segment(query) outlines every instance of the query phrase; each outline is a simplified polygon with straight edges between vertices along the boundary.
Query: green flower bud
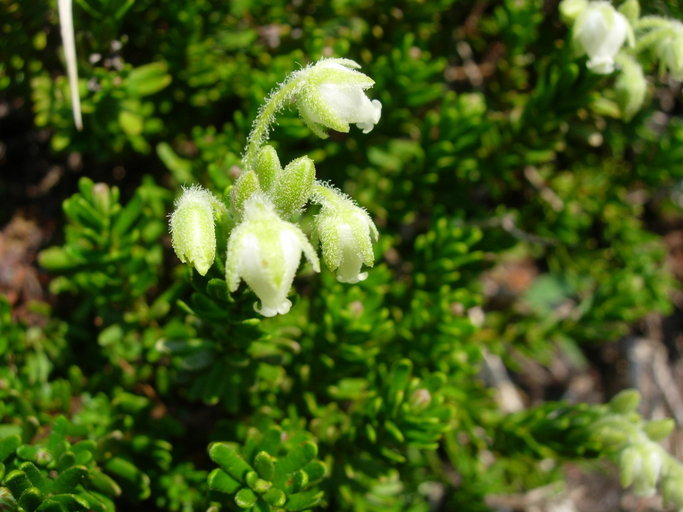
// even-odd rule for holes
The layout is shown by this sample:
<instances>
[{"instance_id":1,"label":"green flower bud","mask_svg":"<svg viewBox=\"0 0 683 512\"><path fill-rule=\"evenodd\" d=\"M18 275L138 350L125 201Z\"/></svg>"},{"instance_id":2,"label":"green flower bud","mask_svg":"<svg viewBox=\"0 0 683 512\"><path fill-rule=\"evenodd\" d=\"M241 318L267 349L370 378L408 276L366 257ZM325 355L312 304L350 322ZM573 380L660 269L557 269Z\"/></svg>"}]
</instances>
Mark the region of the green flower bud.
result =
<instances>
[{"instance_id":1,"label":"green flower bud","mask_svg":"<svg viewBox=\"0 0 683 512\"><path fill-rule=\"evenodd\" d=\"M192 264L201 275L205 275L214 261L216 249L216 242L214 216L214 204L218 202L208 191L198 186L193 186L184 190L180 197L174 203L175 208L170 219L170 230L173 248L181 262Z\"/></svg>"},{"instance_id":2,"label":"green flower bud","mask_svg":"<svg viewBox=\"0 0 683 512\"><path fill-rule=\"evenodd\" d=\"M627 414L636 410L638 407L640 400L640 395L638 391L632 389L628 389L620 392L611 399L609 403L609 408L614 412L620 414Z\"/></svg>"},{"instance_id":3,"label":"green flower bud","mask_svg":"<svg viewBox=\"0 0 683 512\"><path fill-rule=\"evenodd\" d=\"M668 474L663 478L662 487L662 494L667 505L668 506L672 506L678 509L683 509L683 472L678 465L677 467L669 469Z\"/></svg>"},{"instance_id":4,"label":"green flower bud","mask_svg":"<svg viewBox=\"0 0 683 512\"><path fill-rule=\"evenodd\" d=\"M233 230L228 241L226 264L226 279L230 291L235 292L242 278L260 299L260 303L255 305L255 310L264 316L269 317L287 313L292 305L287 296L303 252L312 265L315 271L319 272L319 263L318 256L302 231L295 225L282 220L266 197L259 193L247 201L244 206L244 221Z\"/></svg>"},{"instance_id":5,"label":"green flower bud","mask_svg":"<svg viewBox=\"0 0 683 512\"><path fill-rule=\"evenodd\" d=\"M621 71L616 80L615 85L616 99L623 117L627 121L631 119L640 109L644 101L647 89L647 82L640 64L633 58L624 54L617 59L621 67Z\"/></svg>"},{"instance_id":6,"label":"green flower bud","mask_svg":"<svg viewBox=\"0 0 683 512\"><path fill-rule=\"evenodd\" d=\"M637 448L640 453L641 466L640 471L633 483L633 492L640 496L651 496L655 494L656 490L656 486L663 464L663 457L662 448L654 442L643 442L638 444Z\"/></svg>"},{"instance_id":7,"label":"green flower bud","mask_svg":"<svg viewBox=\"0 0 683 512\"><path fill-rule=\"evenodd\" d=\"M276 150L271 145L265 145L260 151L257 160L255 168L258 177L258 181L261 185L264 191L268 192L273 186L282 169Z\"/></svg>"},{"instance_id":8,"label":"green flower bud","mask_svg":"<svg viewBox=\"0 0 683 512\"><path fill-rule=\"evenodd\" d=\"M661 30L659 40L656 45L655 50L657 56L660 60L661 67L666 68L674 79L679 81L683 81L683 24L676 20L668 20L669 26Z\"/></svg>"},{"instance_id":9,"label":"green flower bud","mask_svg":"<svg viewBox=\"0 0 683 512\"><path fill-rule=\"evenodd\" d=\"M621 4L617 10L625 16L631 25L635 25L640 17L640 6L638 0L627 0Z\"/></svg>"},{"instance_id":10,"label":"green flower bud","mask_svg":"<svg viewBox=\"0 0 683 512\"><path fill-rule=\"evenodd\" d=\"M250 198L260 190L259 181L255 172L250 171L241 175L230 190L230 202L233 213L239 220L243 214L244 205L247 201Z\"/></svg>"},{"instance_id":11,"label":"green flower bud","mask_svg":"<svg viewBox=\"0 0 683 512\"><path fill-rule=\"evenodd\" d=\"M620 482L623 487L627 487L631 485L640 473L641 469L641 455L639 450L633 445L629 445L620 452L618 465L620 470Z\"/></svg>"},{"instance_id":12,"label":"green flower bud","mask_svg":"<svg viewBox=\"0 0 683 512\"><path fill-rule=\"evenodd\" d=\"M645 425L644 430L647 435L651 440L656 442L664 439L672 433L675 427L675 423L673 419L669 418L663 418L665 419L655 420L650 422Z\"/></svg>"},{"instance_id":13,"label":"green flower bud","mask_svg":"<svg viewBox=\"0 0 683 512\"><path fill-rule=\"evenodd\" d=\"M328 268L337 273L337 278L340 282L351 283L356 283L363 280L367 277L367 272L361 272L362 264L372 267L374 263L374 256L372 244L378 237L378 231L366 211L355 204L351 199L328 187L319 186L316 200L322 204L322 210L316 218L316 235L322 247L323 257Z\"/></svg>"},{"instance_id":14,"label":"green flower bud","mask_svg":"<svg viewBox=\"0 0 683 512\"><path fill-rule=\"evenodd\" d=\"M588 0L562 0L559 6L559 10L562 18L566 23L570 23L574 21L588 5Z\"/></svg>"},{"instance_id":15,"label":"green flower bud","mask_svg":"<svg viewBox=\"0 0 683 512\"><path fill-rule=\"evenodd\" d=\"M282 217L287 218L299 212L306 203L311 195L313 186L315 181L315 168L314 163L309 157L305 156L294 160L287 165L280 173L268 194L278 212Z\"/></svg>"},{"instance_id":16,"label":"green flower bud","mask_svg":"<svg viewBox=\"0 0 683 512\"><path fill-rule=\"evenodd\" d=\"M365 133L369 133L378 122L381 116L381 103L377 100L370 100L364 92L375 83L372 79L356 70L361 67L355 62L347 59L323 59L309 69L307 82L297 97L297 104L301 115L312 130L321 137L326 138L325 127L346 133L350 124L355 124Z\"/></svg>"}]
</instances>

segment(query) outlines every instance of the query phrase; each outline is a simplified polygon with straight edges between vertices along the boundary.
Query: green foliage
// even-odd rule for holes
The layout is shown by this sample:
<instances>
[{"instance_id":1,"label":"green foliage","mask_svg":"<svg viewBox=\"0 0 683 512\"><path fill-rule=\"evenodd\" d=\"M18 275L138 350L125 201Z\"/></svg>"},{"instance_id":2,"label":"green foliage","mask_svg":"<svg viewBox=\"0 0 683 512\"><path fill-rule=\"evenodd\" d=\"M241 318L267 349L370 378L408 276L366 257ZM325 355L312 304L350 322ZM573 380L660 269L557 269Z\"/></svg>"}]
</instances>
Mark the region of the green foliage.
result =
<instances>
[{"instance_id":1,"label":"green foliage","mask_svg":"<svg viewBox=\"0 0 683 512\"><path fill-rule=\"evenodd\" d=\"M306 435L288 433L277 427L271 427L262 434L257 431L251 432L243 449L224 443L214 443L209 448L209 456L221 467L211 472L208 479L210 489L219 493L233 496L234 502L240 509L260 511L280 510L295 511L309 510L319 503L323 495L315 486L325 476L326 470L325 465L316 459L317 451L316 444L306 439Z\"/></svg>"},{"instance_id":2,"label":"green foliage","mask_svg":"<svg viewBox=\"0 0 683 512\"><path fill-rule=\"evenodd\" d=\"M666 266L662 234L680 223L683 140L679 93L666 84L655 63L642 62L649 84L641 110L623 117L616 77L593 75L571 49L571 39L553 3L538 0L393 2L350 1L260 2L76 0L74 9L85 130L75 130L60 54L56 10L51 2L0 0L0 93L4 104L31 114L58 158L78 151L87 169L125 167L128 177L149 169L153 175L117 187L82 177L75 193L63 201L63 228L38 260L50 276L50 304L28 303L23 317L0 295L0 507L21 512L93 510L335 510L372 511L487 510L486 496L530 489L562 478L562 461L610 458L619 465L628 443L614 433L613 422L656 443L670 431L670 422L649 423L633 411L633 396L621 395L607 406L549 402L511 414L503 413L481 368L488 352L499 355L515 373L518 353L544 364L558 352L580 360L585 347L614 342L637 329L644 316L670 311L675 282ZM255 294L246 287L230 295L225 278L227 231L241 217L245 200L259 188L281 200L277 209L311 235L316 224L317 205L302 214L313 170L319 180L332 182L366 209L380 234L367 280L351 285L338 282L328 269L315 276L307 266L298 274L289 314L264 320L254 312ZM293 109L280 113L277 138L261 152L251 172L242 173L242 149L263 100L287 75L323 56L353 58L375 82L371 93L383 103L382 118L372 132L315 139ZM166 226L174 189L199 182L232 208L232 218L217 220L215 265L202 276L181 265L172 254ZM668 2L643 3L640 15L682 16L682 10ZM666 458L670 477L657 485L669 500L676 497L676 462ZM529 269L529 275L514 275L515 264Z\"/></svg>"}]
</instances>

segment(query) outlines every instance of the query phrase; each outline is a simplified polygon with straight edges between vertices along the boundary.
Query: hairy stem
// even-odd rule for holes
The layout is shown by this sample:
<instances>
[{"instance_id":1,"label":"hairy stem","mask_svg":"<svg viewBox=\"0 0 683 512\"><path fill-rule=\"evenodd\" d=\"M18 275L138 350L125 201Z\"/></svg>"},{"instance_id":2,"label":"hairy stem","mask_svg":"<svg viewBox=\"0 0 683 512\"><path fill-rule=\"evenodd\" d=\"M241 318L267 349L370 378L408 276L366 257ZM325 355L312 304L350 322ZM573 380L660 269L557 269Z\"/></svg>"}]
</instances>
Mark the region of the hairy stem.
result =
<instances>
[{"instance_id":1,"label":"hairy stem","mask_svg":"<svg viewBox=\"0 0 683 512\"><path fill-rule=\"evenodd\" d=\"M305 68L294 73L272 93L261 108L252 126L252 129L248 137L246 146L243 158L244 170L246 172L254 169L259 151L263 145L268 139L270 128L278 112L296 97L305 83L306 79L305 73L309 68Z\"/></svg>"}]
</instances>

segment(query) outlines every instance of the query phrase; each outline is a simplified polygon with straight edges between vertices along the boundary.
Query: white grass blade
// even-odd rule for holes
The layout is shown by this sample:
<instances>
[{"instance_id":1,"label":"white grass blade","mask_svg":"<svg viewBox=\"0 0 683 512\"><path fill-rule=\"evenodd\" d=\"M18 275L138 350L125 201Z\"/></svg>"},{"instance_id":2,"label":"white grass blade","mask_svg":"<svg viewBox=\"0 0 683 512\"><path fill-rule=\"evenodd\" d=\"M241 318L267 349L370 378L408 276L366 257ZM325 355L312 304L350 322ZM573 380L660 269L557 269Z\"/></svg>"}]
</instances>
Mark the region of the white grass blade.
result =
<instances>
[{"instance_id":1,"label":"white grass blade","mask_svg":"<svg viewBox=\"0 0 683 512\"><path fill-rule=\"evenodd\" d=\"M83 128L82 121L81 107L78 86L78 75L73 21L72 0L58 0L59 15L61 34L63 45L67 69L74 121L77 129L80 131Z\"/></svg>"}]
</instances>

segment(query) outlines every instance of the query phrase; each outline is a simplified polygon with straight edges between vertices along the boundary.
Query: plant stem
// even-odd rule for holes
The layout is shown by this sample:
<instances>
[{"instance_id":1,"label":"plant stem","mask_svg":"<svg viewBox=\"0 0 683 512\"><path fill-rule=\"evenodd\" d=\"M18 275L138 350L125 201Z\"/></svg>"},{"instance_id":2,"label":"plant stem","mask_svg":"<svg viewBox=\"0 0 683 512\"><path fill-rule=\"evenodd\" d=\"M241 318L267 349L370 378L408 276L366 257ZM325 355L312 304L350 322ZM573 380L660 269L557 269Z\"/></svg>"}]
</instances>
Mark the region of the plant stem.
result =
<instances>
[{"instance_id":1,"label":"plant stem","mask_svg":"<svg viewBox=\"0 0 683 512\"><path fill-rule=\"evenodd\" d=\"M248 137L243 158L244 172L246 172L254 169L259 151L268 138L271 125L274 121L277 113L283 108L299 93L306 81L306 71L310 68L305 68L294 73L272 93L261 108L252 126L251 132Z\"/></svg>"}]
</instances>

